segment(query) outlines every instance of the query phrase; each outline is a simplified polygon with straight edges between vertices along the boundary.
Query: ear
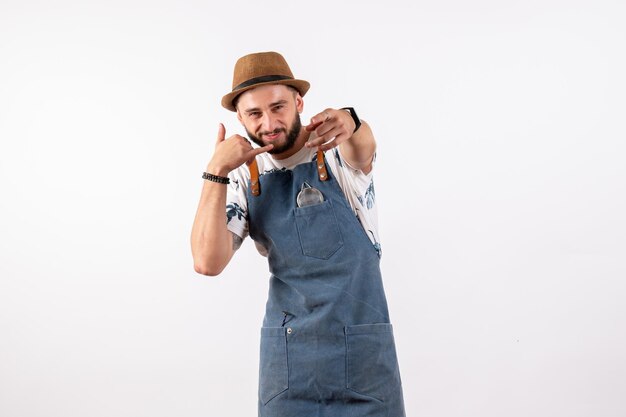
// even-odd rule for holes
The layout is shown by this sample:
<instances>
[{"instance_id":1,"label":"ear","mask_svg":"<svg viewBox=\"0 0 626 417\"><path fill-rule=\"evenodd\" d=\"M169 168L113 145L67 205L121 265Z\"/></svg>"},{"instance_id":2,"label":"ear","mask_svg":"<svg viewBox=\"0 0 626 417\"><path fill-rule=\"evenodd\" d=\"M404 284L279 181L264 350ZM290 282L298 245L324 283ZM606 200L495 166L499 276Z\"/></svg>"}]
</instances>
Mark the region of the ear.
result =
<instances>
[{"instance_id":1,"label":"ear","mask_svg":"<svg viewBox=\"0 0 626 417\"><path fill-rule=\"evenodd\" d=\"M243 120L240 112L239 109L236 109L237 117L238 121L243 125Z\"/></svg>"},{"instance_id":2,"label":"ear","mask_svg":"<svg viewBox=\"0 0 626 417\"><path fill-rule=\"evenodd\" d=\"M297 93L296 96L296 106L298 113L301 113L303 110L304 102L303 104L303 99L299 93Z\"/></svg>"}]
</instances>

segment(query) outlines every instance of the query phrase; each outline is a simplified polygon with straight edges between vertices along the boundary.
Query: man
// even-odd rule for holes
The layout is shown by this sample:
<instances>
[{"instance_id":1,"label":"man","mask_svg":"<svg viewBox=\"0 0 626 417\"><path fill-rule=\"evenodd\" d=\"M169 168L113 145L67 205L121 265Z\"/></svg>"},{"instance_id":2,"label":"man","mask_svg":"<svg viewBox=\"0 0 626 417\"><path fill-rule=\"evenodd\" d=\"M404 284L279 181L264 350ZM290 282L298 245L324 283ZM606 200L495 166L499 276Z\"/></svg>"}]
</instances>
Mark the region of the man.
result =
<instances>
[{"instance_id":1,"label":"man","mask_svg":"<svg viewBox=\"0 0 626 417\"><path fill-rule=\"evenodd\" d=\"M358 118L354 109L327 109L315 115L305 128L301 124L300 115L309 83L295 78L283 57L274 51L247 55L239 59L235 66L232 91L223 97L222 106L234 112L257 148L239 134L226 138L224 125L220 125L214 153L203 176L205 181L191 236L192 250L196 272L214 277L223 270L248 234L254 240L259 252L268 258L271 275L269 293L261 335L259 417L355 416L404 417L403 397L392 331L379 268L380 248L378 240L372 172L375 156L375 141L369 126Z\"/></svg>"}]
</instances>

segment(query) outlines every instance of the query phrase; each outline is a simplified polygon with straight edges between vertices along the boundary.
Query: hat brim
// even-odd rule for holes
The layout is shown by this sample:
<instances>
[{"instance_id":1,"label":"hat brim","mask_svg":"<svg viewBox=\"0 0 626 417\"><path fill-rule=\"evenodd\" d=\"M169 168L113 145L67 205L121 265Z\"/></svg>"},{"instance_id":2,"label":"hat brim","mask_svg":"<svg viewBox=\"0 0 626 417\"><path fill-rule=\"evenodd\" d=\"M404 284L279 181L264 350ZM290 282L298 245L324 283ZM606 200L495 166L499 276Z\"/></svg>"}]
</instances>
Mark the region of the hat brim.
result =
<instances>
[{"instance_id":1,"label":"hat brim","mask_svg":"<svg viewBox=\"0 0 626 417\"><path fill-rule=\"evenodd\" d=\"M259 83L244 87L233 91L227 94L223 97L221 102L222 106L228 110L235 112L237 108L232 104L236 97L245 92L254 88L265 85L270 85L274 84L287 85L293 87L298 90L301 96L304 96L310 87L310 83L306 81L302 80L292 79L288 79L284 80L281 80L266 82Z\"/></svg>"}]
</instances>

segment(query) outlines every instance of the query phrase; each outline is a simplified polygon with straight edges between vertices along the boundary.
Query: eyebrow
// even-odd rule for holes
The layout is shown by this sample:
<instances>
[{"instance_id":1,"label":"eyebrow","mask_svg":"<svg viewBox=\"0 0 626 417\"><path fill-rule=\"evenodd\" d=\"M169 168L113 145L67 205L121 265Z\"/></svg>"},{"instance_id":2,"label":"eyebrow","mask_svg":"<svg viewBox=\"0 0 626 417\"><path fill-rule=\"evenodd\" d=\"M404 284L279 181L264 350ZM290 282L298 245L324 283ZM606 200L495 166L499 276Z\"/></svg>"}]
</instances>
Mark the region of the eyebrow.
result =
<instances>
[{"instance_id":1,"label":"eyebrow","mask_svg":"<svg viewBox=\"0 0 626 417\"><path fill-rule=\"evenodd\" d=\"M271 103L269 107L274 107L274 106L287 104L287 100L281 99L283 100L281 100ZM246 113L250 113L258 111L260 111L260 108L256 107L252 108L250 108L245 110Z\"/></svg>"}]
</instances>

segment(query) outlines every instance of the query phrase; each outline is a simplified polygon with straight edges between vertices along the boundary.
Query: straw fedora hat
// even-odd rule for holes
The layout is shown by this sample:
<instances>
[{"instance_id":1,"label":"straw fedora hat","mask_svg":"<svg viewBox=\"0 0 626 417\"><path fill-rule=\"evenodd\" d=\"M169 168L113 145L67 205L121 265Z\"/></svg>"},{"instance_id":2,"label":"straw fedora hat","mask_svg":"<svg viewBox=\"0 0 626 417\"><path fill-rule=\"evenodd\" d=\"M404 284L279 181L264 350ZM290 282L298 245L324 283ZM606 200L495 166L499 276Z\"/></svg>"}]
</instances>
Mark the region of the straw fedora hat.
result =
<instances>
[{"instance_id":1,"label":"straw fedora hat","mask_svg":"<svg viewBox=\"0 0 626 417\"><path fill-rule=\"evenodd\" d=\"M281 84L291 86L298 90L301 96L305 95L310 86L309 82L302 80L295 79L286 61L282 55L276 52L264 52L251 54L241 57L235 64L232 87L232 91L223 97L221 103L224 108L232 111L236 111L235 106L232 104L236 97L246 91L259 86L273 84Z\"/></svg>"}]
</instances>

